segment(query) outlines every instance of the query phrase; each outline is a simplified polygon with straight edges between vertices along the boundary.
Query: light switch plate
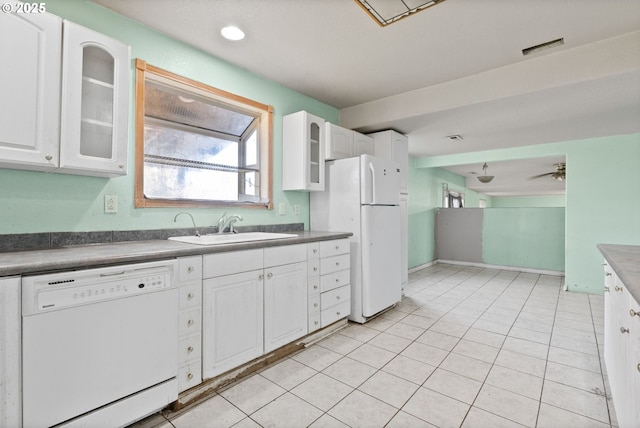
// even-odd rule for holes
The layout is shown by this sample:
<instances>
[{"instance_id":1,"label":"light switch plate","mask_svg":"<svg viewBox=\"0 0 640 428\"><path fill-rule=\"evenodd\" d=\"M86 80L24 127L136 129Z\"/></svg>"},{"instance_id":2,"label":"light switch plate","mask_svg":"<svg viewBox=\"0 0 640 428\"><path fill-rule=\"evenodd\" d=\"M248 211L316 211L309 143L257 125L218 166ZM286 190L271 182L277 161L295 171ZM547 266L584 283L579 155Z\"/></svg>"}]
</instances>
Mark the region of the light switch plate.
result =
<instances>
[{"instance_id":1,"label":"light switch plate","mask_svg":"<svg viewBox=\"0 0 640 428\"><path fill-rule=\"evenodd\" d=\"M279 216L280 215L286 215L286 203L282 202L278 205Z\"/></svg>"}]
</instances>

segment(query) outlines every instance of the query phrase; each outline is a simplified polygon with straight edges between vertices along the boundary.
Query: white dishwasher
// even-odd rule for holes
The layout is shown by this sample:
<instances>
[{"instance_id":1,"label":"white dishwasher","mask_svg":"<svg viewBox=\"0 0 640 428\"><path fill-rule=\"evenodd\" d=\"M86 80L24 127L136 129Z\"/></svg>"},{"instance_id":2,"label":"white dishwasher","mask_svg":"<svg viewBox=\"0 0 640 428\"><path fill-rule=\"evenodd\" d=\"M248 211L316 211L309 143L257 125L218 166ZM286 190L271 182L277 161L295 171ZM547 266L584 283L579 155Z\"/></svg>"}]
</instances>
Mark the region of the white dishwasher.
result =
<instances>
[{"instance_id":1,"label":"white dishwasher","mask_svg":"<svg viewBox=\"0 0 640 428\"><path fill-rule=\"evenodd\" d=\"M25 428L54 426L109 427L124 426L157 411L177 399L178 335L178 289L171 283L176 260L169 260L23 277L22 301L23 343L22 355L23 385L23 424Z\"/></svg>"}]
</instances>

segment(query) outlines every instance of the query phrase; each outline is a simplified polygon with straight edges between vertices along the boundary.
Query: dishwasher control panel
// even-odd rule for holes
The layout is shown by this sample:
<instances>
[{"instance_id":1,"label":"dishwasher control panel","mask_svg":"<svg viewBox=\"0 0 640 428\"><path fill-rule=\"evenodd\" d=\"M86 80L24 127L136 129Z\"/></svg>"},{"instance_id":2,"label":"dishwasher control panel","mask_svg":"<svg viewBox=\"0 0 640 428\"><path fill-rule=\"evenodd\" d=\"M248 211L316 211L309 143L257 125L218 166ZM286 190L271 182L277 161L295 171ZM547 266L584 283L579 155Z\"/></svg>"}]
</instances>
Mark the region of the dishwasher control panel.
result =
<instances>
[{"instance_id":1,"label":"dishwasher control panel","mask_svg":"<svg viewBox=\"0 0 640 428\"><path fill-rule=\"evenodd\" d=\"M114 267L23 277L23 315L38 313L45 311L58 309L144 294L162 290L172 287L173 261L164 261Z\"/></svg>"}]
</instances>

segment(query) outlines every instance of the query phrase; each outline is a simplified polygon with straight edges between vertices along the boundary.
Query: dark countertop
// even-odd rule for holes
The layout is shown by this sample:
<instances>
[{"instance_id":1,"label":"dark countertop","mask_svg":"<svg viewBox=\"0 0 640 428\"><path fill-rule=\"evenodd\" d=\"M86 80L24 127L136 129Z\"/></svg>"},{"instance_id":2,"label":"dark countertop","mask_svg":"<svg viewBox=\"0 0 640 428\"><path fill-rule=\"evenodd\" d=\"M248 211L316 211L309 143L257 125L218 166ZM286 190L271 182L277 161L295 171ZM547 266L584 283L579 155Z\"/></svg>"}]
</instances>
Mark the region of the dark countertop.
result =
<instances>
[{"instance_id":1,"label":"dark countertop","mask_svg":"<svg viewBox=\"0 0 640 428\"><path fill-rule=\"evenodd\" d=\"M597 247L614 271L624 284L638 304L640 302L640 246L626 245L598 244Z\"/></svg>"},{"instance_id":2,"label":"dark countertop","mask_svg":"<svg viewBox=\"0 0 640 428\"><path fill-rule=\"evenodd\" d=\"M54 249L0 253L0 277L70 269L74 269L103 266L117 264L166 259L194 255L287 245L351 237L352 233L342 232L326 232L304 231L305 232L286 232L295 233L297 237L269 240L207 246L190 244L167 240L155 240L68 246Z\"/></svg>"}]
</instances>

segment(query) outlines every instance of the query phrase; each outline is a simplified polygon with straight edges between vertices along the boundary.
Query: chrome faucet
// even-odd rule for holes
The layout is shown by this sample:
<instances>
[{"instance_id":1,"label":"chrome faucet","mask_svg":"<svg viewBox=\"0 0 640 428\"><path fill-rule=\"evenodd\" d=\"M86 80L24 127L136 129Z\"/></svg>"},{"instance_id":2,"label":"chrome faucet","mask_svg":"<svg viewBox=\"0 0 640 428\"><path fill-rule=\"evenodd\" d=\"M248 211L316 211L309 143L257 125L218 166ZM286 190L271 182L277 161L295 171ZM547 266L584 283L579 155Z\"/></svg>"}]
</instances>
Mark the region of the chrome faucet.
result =
<instances>
[{"instance_id":1,"label":"chrome faucet","mask_svg":"<svg viewBox=\"0 0 640 428\"><path fill-rule=\"evenodd\" d=\"M193 217L190 213L186 212L179 212L174 218L174 222L176 222L178 217L183 214L185 214L189 216L192 222L195 234L195 236L199 237L200 235L200 234L196 225L195 221Z\"/></svg>"},{"instance_id":2,"label":"chrome faucet","mask_svg":"<svg viewBox=\"0 0 640 428\"><path fill-rule=\"evenodd\" d=\"M232 215L227 218L225 212L218 221L218 234L222 234L228 225L230 233L236 233L234 226L235 221L241 221L243 220L242 216L238 215Z\"/></svg>"}]
</instances>

